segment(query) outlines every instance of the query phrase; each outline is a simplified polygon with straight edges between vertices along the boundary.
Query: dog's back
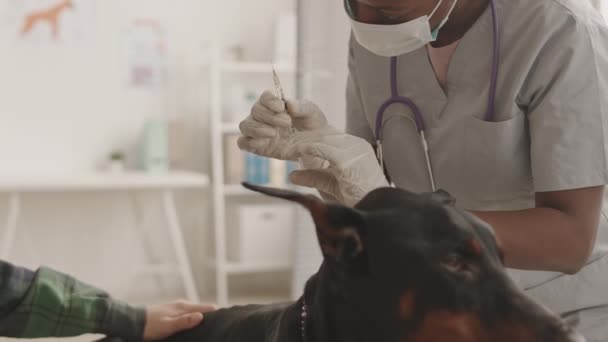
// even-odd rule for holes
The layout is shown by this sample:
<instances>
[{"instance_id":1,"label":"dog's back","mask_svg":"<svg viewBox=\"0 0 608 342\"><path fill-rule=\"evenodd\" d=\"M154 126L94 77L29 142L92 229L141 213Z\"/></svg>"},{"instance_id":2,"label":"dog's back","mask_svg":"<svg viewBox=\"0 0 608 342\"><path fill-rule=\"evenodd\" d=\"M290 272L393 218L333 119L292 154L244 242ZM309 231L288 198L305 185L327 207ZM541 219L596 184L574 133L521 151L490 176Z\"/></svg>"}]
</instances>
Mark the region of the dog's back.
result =
<instances>
[{"instance_id":1,"label":"dog's back","mask_svg":"<svg viewBox=\"0 0 608 342\"><path fill-rule=\"evenodd\" d=\"M238 306L207 313L202 324L194 329L180 333L166 340L168 342L197 342L212 341L235 342L239 341L256 342L271 342L275 341L282 323L287 321L283 318L290 304L273 304L271 305L256 305Z\"/></svg>"}]
</instances>

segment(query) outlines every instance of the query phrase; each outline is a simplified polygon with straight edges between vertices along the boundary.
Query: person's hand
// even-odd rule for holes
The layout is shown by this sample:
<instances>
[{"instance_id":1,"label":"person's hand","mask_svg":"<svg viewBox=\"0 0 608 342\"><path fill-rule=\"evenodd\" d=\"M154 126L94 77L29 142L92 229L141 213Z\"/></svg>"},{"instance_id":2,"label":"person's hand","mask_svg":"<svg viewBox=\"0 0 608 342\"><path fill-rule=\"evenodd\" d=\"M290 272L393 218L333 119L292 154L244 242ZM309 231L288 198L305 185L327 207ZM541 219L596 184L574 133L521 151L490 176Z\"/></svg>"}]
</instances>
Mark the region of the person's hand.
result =
<instances>
[{"instance_id":1,"label":"person's hand","mask_svg":"<svg viewBox=\"0 0 608 342\"><path fill-rule=\"evenodd\" d=\"M329 125L325 115L315 103L305 100L300 101L287 99L286 108L287 106L287 111L293 122L293 126L297 132L316 131L321 131L334 133L338 132ZM326 168L330 165L325 160L309 155L301 155L298 160L302 169L317 169Z\"/></svg>"},{"instance_id":2,"label":"person's hand","mask_svg":"<svg viewBox=\"0 0 608 342\"><path fill-rule=\"evenodd\" d=\"M256 154L276 159L298 161L302 169L320 169L328 166L325 161L315 157L305 156L301 158L296 158L297 150L295 144L300 143L306 138L314 138L310 133L317 130L322 130L328 127L326 117L316 104L311 102L286 99L286 103L269 91L265 91L253 107L249 116L240 124L241 135L238 140L238 145L240 149ZM336 201L334 197L328 194L321 192L323 198Z\"/></svg>"},{"instance_id":3,"label":"person's hand","mask_svg":"<svg viewBox=\"0 0 608 342\"><path fill-rule=\"evenodd\" d=\"M375 156L372 146L364 139L351 135L334 131L334 133L328 133L321 135L319 139L315 141L305 142L298 146L298 155L302 158L322 160L327 162L328 166L324 168L310 168L293 171L290 175L291 182L297 185L315 188L324 194L328 194L342 203L352 207L368 193L377 188L390 186Z\"/></svg>"},{"instance_id":4,"label":"person's hand","mask_svg":"<svg viewBox=\"0 0 608 342\"><path fill-rule=\"evenodd\" d=\"M292 172L289 179L297 185L315 188L326 198L334 199L348 205L353 205L368 192L378 187L388 186L385 176L377 162L371 145L363 139L343 133L330 126L323 112L313 102L288 100L286 104L267 90L252 109L250 116L240 124L242 135L239 139L239 147L249 152L267 157L286 160L299 160L302 170Z\"/></svg>"},{"instance_id":5,"label":"person's hand","mask_svg":"<svg viewBox=\"0 0 608 342\"><path fill-rule=\"evenodd\" d=\"M316 105L307 101L286 100L286 103L269 91L265 91L252 108L249 116L239 124L241 135L237 143L241 149L262 156L283 160L296 160L297 145L303 141L313 138L309 133L322 130L328 127L326 117Z\"/></svg>"},{"instance_id":6,"label":"person's hand","mask_svg":"<svg viewBox=\"0 0 608 342\"><path fill-rule=\"evenodd\" d=\"M302 170L292 172L289 179L297 185L315 188L321 193L324 198L335 200L347 205L354 205L371 190L389 185L376 159L373 149L369 143L363 139L343 133L328 125L326 117L317 105L308 101L295 101L287 100L287 111L290 116L297 131L316 131L320 133L318 139L307 139L299 144L297 151Z\"/></svg>"},{"instance_id":7,"label":"person's hand","mask_svg":"<svg viewBox=\"0 0 608 342\"><path fill-rule=\"evenodd\" d=\"M184 301L175 301L177 302L157 305L151 305L146 308L146 321L143 337L144 341L153 341L163 339L173 335L181 331L194 328L202 322L204 313L216 310L216 307L212 305L196 304Z\"/></svg>"}]
</instances>

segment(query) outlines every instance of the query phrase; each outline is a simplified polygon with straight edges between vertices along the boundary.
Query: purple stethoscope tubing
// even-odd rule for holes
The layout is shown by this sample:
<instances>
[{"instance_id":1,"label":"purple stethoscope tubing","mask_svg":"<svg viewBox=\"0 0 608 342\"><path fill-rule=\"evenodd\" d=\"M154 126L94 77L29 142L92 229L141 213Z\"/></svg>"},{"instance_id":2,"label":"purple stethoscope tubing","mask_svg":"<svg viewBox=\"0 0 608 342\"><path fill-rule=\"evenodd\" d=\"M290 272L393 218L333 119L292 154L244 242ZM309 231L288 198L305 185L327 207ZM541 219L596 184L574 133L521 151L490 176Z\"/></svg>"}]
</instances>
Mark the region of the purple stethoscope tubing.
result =
<instances>
[{"instance_id":1,"label":"purple stethoscope tubing","mask_svg":"<svg viewBox=\"0 0 608 342\"><path fill-rule=\"evenodd\" d=\"M378 158L382 168L384 169L384 162L382 146L382 138L383 120L385 112L392 104L401 104L409 108L412 112L414 121L418 132L421 138L421 142L425 151L425 155L432 188L435 192L435 184L429 156L428 145L426 141L425 132L426 129L421 110L411 99L399 95L397 80L397 57L395 56L390 58L390 73L391 97L387 100L379 107L376 118L375 131ZM495 117L495 106L498 78L498 72L500 60L500 41L498 19L496 8L495 0L490 0L491 11L493 22L493 55L490 79L490 89L488 102L486 111L484 115L484 120L490 122L494 121Z\"/></svg>"}]
</instances>

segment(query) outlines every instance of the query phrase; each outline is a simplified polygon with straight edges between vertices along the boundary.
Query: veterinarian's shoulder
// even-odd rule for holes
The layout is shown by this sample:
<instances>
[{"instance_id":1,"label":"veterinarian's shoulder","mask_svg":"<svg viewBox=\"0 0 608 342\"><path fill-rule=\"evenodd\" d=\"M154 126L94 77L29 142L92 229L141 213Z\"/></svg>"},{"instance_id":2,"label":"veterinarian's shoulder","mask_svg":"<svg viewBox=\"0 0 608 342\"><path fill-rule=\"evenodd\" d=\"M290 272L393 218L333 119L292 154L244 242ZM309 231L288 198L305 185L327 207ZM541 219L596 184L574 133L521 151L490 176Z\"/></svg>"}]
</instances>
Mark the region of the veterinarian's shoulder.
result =
<instances>
[{"instance_id":1,"label":"veterinarian's shoulder","mask_svg":"<svg viewBox=\"0 0 608 342\"><path fill-rule=\"evenodd\" d=\"M551 96L560 103L585 109L591 103L596 108L605 106L597 103L606 100L597 98L598 90L593 88L604 88L608 86L607 72L608 66L608 27L600 11L593 7L589 0L496 0L497 12L500 24L501 55L503 66L508 65L509 69L517 71L519 75L517 100L520 105L534 109L534 101L538 102L544 99L539 93ZM584 94L590 98L580 104L567 92L574 87L590 90ZM489 29L491 22L488 18L486 25ZM586 84L579 84L582 79L586 80Z\"/></svg>"},{"instance_id":2,"label":"veterinarian's shoulder","mask_svg":"<svg viewBox=\"0 0 608 342\"><path fill-rule=\"evenodd\" d=\"M497 11L499 19L502 23L503 28L501 34L508 35L514 30L521 28L525 30L520 33L526 33L518 37L521 39L526 39L526 37L539 33L543 34L559 30L565 26L581 25L591 29L606 26L606 21L598 9L594 8L589 0L495 0L497 5Z\"/></svg>"},{"instance_id":3,"label":"veterinarian's shoulder","mask_svg":"<svg viewBox=\"0 0 608 342\"><path fill-rule=\"evenodd\" d=\"M526 23L527 29L529 34L533 34L539 30L542 33L557 30L564 27L564 25L569 26L581 25L590 29L606 26L606 21L598 9L594 8L590 0L496 0L498 16L503 23L503 30L506 35L511 29L517 26L513 23ZM522 40L527 36L521 36Z\"/></svg>"}]
</instances>

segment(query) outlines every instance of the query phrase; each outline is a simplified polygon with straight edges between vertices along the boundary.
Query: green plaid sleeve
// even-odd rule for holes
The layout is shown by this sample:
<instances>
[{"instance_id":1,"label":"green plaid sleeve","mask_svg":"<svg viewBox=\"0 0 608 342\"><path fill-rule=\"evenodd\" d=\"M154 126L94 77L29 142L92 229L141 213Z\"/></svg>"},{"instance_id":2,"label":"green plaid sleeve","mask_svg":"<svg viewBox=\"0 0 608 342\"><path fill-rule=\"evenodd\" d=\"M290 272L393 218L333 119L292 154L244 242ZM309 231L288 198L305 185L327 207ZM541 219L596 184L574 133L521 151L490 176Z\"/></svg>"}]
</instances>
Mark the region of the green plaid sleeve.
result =
<instances>
[{"instance_id":1,"label":"green plaid sleeve","mask_svg":"<svg viewBox=\"0 0 608 342\"><path fill-rule=\"evenodd\" d=\"M132 340L141 339L145 322L145 311L113 299L104 291L83 283L65 274L43 267L35 272L0 261L0 336L26 338L75 336L90 333L97 333Z\"/></svg>"}]
</instances>

